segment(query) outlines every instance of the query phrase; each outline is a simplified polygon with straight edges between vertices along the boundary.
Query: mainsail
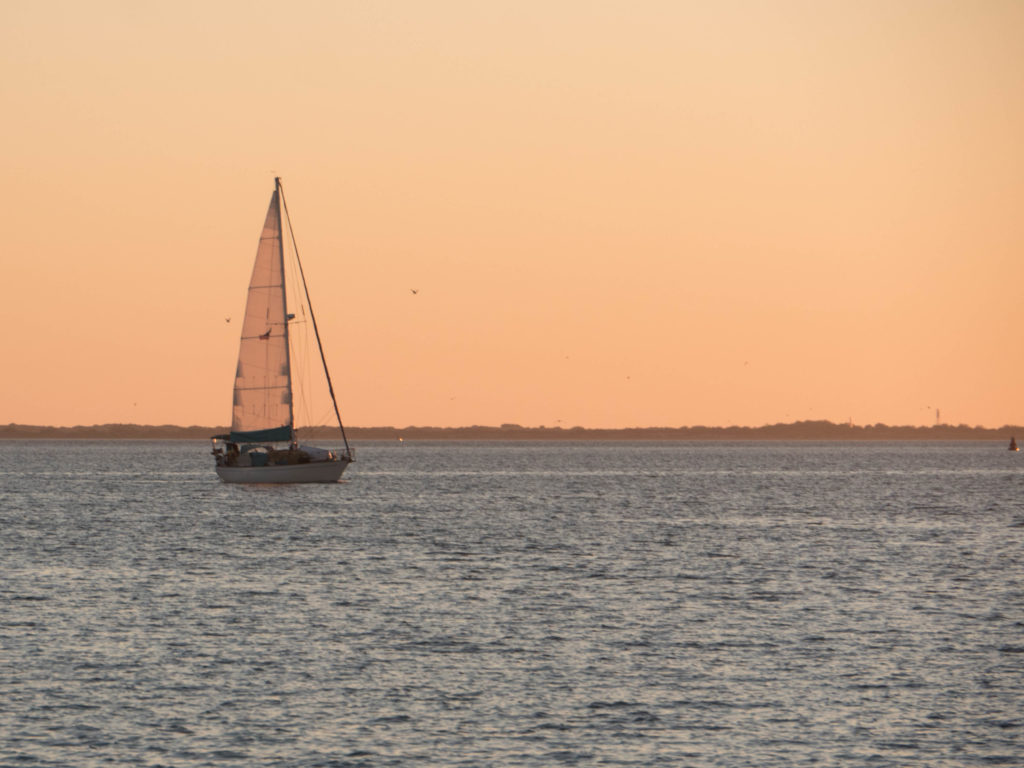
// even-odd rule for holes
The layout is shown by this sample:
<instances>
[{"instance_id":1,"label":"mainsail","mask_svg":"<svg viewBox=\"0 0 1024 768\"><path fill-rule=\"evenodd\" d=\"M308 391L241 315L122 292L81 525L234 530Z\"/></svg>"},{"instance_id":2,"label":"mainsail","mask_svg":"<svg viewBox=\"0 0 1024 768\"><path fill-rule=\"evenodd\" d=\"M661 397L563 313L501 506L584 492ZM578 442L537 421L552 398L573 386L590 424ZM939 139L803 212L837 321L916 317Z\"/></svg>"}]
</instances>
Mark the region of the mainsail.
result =
<instances>
[{"instance_id":1,"label":"mainsail","mask_svg":"<svg viewBox=\"0 0 1024 768\"><path fill-rule=\"evenodd\" d=\"M284 278L280 194L279 186L275 186L261 235L249 287L240 345L234 390L234 401L230 440L234 442L262 442L289 441L293 439L292 398Z\"/></svg>"}]
</instances>

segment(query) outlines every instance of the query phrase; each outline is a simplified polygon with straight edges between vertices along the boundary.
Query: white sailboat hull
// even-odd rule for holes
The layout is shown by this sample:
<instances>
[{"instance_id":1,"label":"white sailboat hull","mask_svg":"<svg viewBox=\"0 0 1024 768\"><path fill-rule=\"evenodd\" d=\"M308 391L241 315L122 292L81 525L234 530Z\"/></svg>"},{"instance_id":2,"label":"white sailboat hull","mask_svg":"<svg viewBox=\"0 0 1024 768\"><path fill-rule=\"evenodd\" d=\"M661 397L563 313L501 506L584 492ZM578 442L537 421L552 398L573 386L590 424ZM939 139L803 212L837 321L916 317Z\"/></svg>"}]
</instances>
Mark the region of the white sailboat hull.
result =
<instances>
[{"instance_id":1,"label":"white sailboat hull","mask_svg":"<svg viewBox=\"0 0 1024 768\"><path fill-rule=\"evenodd\" d=\"M221 480L227 483L273 484L298 483L337 483L350 461L344 458L332 461L312 462L304 464L239 467L217 466L216 471Z\"/></svg>"}]
</instances>

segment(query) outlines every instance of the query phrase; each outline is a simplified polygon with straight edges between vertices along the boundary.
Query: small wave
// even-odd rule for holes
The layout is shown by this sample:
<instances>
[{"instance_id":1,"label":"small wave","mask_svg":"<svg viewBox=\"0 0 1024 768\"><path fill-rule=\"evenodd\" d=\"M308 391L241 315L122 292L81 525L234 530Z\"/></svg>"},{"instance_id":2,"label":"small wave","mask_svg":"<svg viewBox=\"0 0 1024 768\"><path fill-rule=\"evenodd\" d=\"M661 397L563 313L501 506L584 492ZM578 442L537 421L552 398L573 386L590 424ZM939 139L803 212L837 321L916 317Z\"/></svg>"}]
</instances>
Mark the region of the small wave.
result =
<instances>
[{"instance_id":1,"label":"small wave","mask_svg":"<svg viewBox=\"0 0 1024 768\"><path fill-rule=\"evenodd\" d=\"M571 727L563 723L551 722L538 724L533 730L542 730L565 731L573 730Z\"/></svg>"},{"instance_id":2,"label":"small wave","mask_svg":"<svg viewBox=\"0 0 1024 768\"><path fill-rule=\"evenodd\" d=\"M635 723L645 723L650 724L660 722L660 718L656 715L646 710L640 710L631 714L631 720Z\"/></svg>"},{"instance_id":3,"label":"small wave","mask_svg":"<svg viewBox=\"0 0 1024 768\"><path fill-rule=\"evenodd\" d=\"M882 741L878 742L878 746L885 749L900 750L910 751L912 752L918 750L920 745L915 741L906 741L891 740L887 741Z\"/></svg>"},{"instance_id":4,"label":"small wave","mask_svg":"<svg viewBox=\"0 0 1024 768\"><path fill-rule=\"evenodd\" d=\"M234 750L216 750L210 753L211 757L224 760L243 760L248 759L249 755L243 752L239 752Z\"/></svg>"},{"instance_id":5,"label":"small wave","mask_svg":"<svg viewBox=\"0 0 1024 768\"><path fill-rule=\"evenodd\" d=\"M407 715L395 715L391 716L384 716L371 720L370 723L376 725L384 725L404 723L411 721L411 717Z\"/></svg>"},{"instance_id":6,"label":"small wave","mask_svg":"<svg viewBox=\"0 0 1024 768\"><path fill-rule=\"evenodd\" d=\"M693 709L751 709L778 706L773 702L758 702L740 705L730 701L715 699L682 699L672 701L671 705L676 708Z\"/></svg>"},{"instance_id":7,"label":"small wave","mask_svg":"<svg viewBox=\"0 0 1024 768\"><path fill-rule=\"evenodd\" d=\"M38 707L38 711L48 712L53 711L53 712L69 710L70 711L77 711L96 710L100 708L99 705L76 702L64 704L43 704Z\"/></svg>"},{"instance_id":8,"label":"small wave","mask_svg":"<svg viewBox=\"0 0 1024 768\"><path fill-rule=\"evenodd\" d=\"M558 750L550 752L543 756L544 759L555 761L566 764L573 765L582 761L589 760L594 756L590 753L575 752L570 750Z\"/></svg>"},{"instance_id":9,"label":"small wave","mask_svg":"<svg viewBox=\"0 0 1024 768\"><path fill-rule=\"evenodd\" d=\"M587 709L620 709L638 706L638 702L630 702L619 700L614 702L600 701L594 701L587 705Z\"/></svg>"},{"instance_id":10,"label":"small wave","mask_svg":"<svg viewBox=\"0 0 1024 768\"><path fill-rule=\"evenodd\" d=\"M987 756L983 756L979 758L982 763L996 765L1009 765L1014 766L1019 764L1020 759L1019 755L1015 756L995 755L991 755Z\"/></svg>"},{"instance_id":11,"label":"small wave","mask_svg":"<svg viewBox=\"0 0 1024 768\"><path fill-rule=\"evenodd\" d=\"M434 640L421 641L403 644L397 647L407 650L415 650L449 654L464 653L480 653L485 650L478 644L469 642ZM496 650L505 650L503 649L493 649Z\"/></svg>"}]
</instances>

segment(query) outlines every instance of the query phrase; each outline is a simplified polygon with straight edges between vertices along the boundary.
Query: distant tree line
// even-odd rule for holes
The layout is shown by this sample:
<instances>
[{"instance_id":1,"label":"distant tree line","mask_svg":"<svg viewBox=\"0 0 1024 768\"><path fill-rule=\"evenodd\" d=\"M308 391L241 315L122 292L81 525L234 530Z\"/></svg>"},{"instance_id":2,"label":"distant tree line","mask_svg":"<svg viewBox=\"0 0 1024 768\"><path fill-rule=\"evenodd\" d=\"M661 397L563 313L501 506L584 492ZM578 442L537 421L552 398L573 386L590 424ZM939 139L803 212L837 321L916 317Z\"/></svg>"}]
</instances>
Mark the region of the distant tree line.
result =
<instances>
[{"instance_id":1,"label":"distant tree line","mask_svg":"<svg viewBox=\"0 0 1024 768\"><path fill-rule=\"evenodd\" d=\"M693 441L714 440L971 440L1006 439L1017 434L1024 440L1024 427L1011 425L995 428L961 425L908 426L835 424L827 421L799 421L754 427L715 427L699 426L610 429L546 427L526 427L517 425L454 427L347 427L346 434L353 440L669 440ZM179 439L200 440L228 431L228 427L117 424L65 427L8 424L0 427L0 439L145 439L166 440ZM316 427L300 430L300 437L328 439L337 437L337 428Z\"/></svg>"}]
</instances>

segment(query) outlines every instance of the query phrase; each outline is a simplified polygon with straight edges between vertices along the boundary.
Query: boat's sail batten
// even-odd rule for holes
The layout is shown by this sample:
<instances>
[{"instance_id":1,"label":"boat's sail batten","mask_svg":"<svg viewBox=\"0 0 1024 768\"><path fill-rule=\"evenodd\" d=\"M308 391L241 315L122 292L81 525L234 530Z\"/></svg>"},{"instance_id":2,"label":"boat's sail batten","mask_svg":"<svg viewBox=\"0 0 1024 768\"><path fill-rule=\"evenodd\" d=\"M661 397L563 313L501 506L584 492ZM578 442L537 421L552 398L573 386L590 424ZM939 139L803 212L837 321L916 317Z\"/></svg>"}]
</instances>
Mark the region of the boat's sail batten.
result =
<instances>
[{"instance_id":1,"label":"boat's sail batten","mask_svg":"<svg viewBox=\"0 0 1024 768\"><path fill-rule=\"evenodd\" d=\"M249 288L240 344L234 391L231 439L238 442L292 440L292 425L284 282L281 254L282 250L279 192L274 190L260 239Z\"/></svg>"}]
</instances>

